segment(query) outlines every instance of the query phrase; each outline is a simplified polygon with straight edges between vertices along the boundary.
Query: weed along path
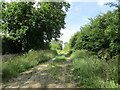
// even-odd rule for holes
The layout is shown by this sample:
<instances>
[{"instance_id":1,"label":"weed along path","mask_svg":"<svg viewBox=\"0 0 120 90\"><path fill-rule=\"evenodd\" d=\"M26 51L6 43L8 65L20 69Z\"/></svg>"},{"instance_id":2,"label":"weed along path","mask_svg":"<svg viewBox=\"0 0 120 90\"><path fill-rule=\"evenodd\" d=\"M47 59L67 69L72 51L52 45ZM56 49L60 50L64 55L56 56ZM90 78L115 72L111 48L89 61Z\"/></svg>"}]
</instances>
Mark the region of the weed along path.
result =
<instances>
[{"instance_id":1,"label":"weed along path","mask_svg":"<svg viewBox=\"0 0 120 90\"><path fill-rule=\"evenodd\" d=\"M69 57L65 57L65 55L58 55L60 56L55 56L57 57L49 61L39 65L27 71L22 73L15 78L13 78L8 82L4 84L3 83L3 88L74 88L76 86L72 78L73 78L73 76L71 72L71 68L72 64L70 59Z\"/></svg>"}]
</instances>

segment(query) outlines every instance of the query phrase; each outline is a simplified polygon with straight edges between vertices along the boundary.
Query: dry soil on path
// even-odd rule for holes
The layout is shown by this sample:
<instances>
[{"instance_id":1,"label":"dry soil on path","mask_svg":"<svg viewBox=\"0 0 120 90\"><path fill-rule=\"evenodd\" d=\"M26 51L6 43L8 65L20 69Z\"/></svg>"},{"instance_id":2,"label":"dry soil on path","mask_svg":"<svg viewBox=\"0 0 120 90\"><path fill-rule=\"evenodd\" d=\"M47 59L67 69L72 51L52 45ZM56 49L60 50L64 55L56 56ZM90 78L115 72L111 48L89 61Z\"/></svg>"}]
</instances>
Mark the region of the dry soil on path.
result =
<instances>
[{"instance_id":1,"label":"dry soil on path","mask_svg":"<svg viewBox=\"0 0 120 90\"><path fill-rule=\"evenodd\" d=\"M29 70L22 73L15 78L13 78L8 82L3 84L3 87L8 88L74 88L75 86L75 84L73 80L72 81L73 76L70 69L71 69L72 63L71 65L71 61L69 57L66 57L65 63L64 61L63 64L59 65L59 64L56 66L49 66L56 60L54 59L53 59L37 66L32 68Z\"/></svg>"}]
</instances>

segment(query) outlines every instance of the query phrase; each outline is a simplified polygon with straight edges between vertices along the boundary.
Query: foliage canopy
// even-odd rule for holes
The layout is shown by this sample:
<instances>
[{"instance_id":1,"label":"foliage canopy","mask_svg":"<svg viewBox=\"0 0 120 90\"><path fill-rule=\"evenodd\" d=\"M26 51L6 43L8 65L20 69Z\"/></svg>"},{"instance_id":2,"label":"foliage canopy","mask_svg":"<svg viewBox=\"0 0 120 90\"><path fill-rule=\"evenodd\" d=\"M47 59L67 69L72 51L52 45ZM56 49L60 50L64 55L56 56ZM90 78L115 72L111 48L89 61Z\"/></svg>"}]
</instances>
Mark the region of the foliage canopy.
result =
<instances>
[{"instance_id":1,"label":"foliage canopy","mask_svg":"<svg viewBox=\"0 0 120 90\"><path fill-rule=\"evenodd\" d=\"M120 27L119 23L120 19L119 17L120 13L120 7L116 7L118 8L113 11L108 11L107 13L103 14L101 14L92 19L93 18L88 19L90 20L90 23L89 24L84 26L80 28L80 31L75 34L70 40L70 47L75 50L78 49L85 49L90 50L95 52L99 52L101 50L107 50L111 55L115 55L119 53L120 51Z\"/></svg>"},{"instance_id":2,"label":"foliage canopy","mask_svg":"<svg viewBox=\"0 0 120 90\"><path fill-rule=\"evenodd\" d=\"M14 2L8 3L2 2L2 11L1 9L2 19L1 21L2 25L2 33L4 33L3 38L4 41L5 39L4 38L10 39L14 45L17 44L16 46L18 47L19 45L19 50L17 51L21 51L23 47L25 52L31 49L44 49L48 47L48 44L53 38L56 39L61 36L60 31L63 28L65 28L65 19L66 13L70 7L69 3L63 2L38 2L37 6L34 6L35 3L33 2ZM65 10L63 9L64 7L65 9Z\"/></svg>"}]
</instances>

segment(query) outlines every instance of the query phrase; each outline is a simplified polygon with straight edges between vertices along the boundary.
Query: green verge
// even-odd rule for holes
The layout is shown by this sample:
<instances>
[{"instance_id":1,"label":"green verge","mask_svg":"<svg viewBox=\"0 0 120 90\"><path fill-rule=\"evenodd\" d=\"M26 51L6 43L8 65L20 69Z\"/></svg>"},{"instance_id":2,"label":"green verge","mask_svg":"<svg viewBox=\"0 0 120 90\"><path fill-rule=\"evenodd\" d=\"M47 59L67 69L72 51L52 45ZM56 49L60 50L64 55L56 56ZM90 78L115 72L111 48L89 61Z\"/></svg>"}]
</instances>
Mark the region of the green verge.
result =
<instances>
[{"instance_id":1,"label":"green verge","mask_svg":"<svg viewBox=\"0 0 120 90\"><path fill-rule=\"evenodd\" d=\"M29 52L13 58L11 58L5 62L2 63L2 74L3 82L10 79L11 77L15 77L16 76L20 73L25 71L41 63L49 60L57 55L58 54L54 51L46 50L37 50L39 51L30 50Z\"/></svg>"},{"instance_id":2,"label":"green verge","mask_svg":"<svg viewBox=\"0 0 120 90\"><path fill-rule=\"evenodd\" d=\"M62 74L63 68L62 67L66 62L66 57L63 55L59 55L61 56L56 56L54 61L53 59L53 62L45 69L48 70L49 76L54 79L57 80L59 80L63 73Z\"/></svg>"},{"instance_id":3,"label":"green verge","mask_svg":"<svg viewBox=\"0 0 120 90\"><path fill-rule=\"evenodd\" d=\"M118 86L118 56L113 57L113 58L106 62L105 60L97 59L99 58L95 55L92 55L91 53L86 50L78 50L80 51L75 51L71 56L71 57L73 64L72 70L74 75L74 79L77 83L78 88L79 87L83 86L81 87L88 88L118 88L119 84Z\"/></svg>"}]
</instances>

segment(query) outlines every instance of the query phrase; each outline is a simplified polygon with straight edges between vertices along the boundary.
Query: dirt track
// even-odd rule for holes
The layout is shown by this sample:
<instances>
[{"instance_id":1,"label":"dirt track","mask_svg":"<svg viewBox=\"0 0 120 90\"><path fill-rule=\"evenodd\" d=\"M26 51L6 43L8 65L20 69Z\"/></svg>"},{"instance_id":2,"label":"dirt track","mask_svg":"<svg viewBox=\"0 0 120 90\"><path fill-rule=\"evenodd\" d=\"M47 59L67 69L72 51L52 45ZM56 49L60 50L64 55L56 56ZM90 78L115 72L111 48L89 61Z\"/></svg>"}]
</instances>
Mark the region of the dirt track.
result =
<instances>
[{"instance_id":1,"label":"dirt track","mask_svg":"<svg viewBox=\"0 0 120 90\"><path fill-rule=\"evenodd\" d=\"M8 82L4 84L3 83L3 87L8 88L74 88L75 86L74 80L73 82L72 79L73 77L70 71L71 63L71 61L68 57L62 65L59 65L50 67L51 64L55 61L54 59L42 64L35 67L27 71L22 73L15 78L13 78Z\"/></svg>"}]
</instances>

